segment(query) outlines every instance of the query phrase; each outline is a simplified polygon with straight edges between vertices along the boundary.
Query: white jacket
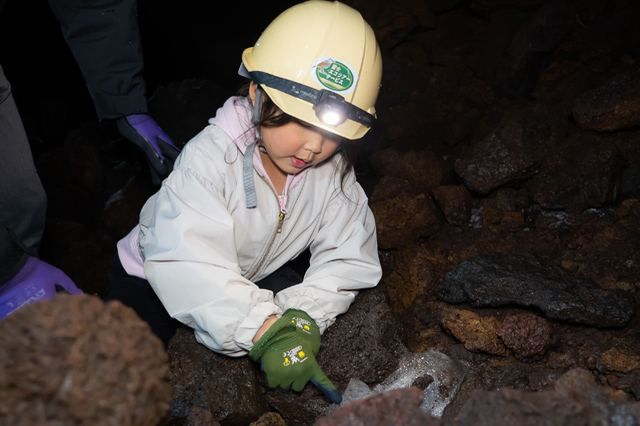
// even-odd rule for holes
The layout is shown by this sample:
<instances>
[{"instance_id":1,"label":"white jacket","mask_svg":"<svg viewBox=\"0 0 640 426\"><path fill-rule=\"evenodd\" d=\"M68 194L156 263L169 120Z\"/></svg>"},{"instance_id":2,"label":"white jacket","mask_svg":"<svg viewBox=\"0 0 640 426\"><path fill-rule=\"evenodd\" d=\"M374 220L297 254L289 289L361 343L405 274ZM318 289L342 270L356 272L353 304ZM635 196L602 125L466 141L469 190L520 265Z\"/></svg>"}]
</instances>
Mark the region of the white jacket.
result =
<instances>
[{"instance_id":1,"label":"white jacket","mask_svg":"<svg viewBox=\"0 0 640 426\"><path fill-rule=\"evenodd\" d=\"M251 181L243 178L243 160L245 149L255 140L255 130L250 122L250 108L245 98L229 99L206 128L187 143L176 162L174 170L163 183L159 191L147 201L141 212L139 225L118 243L118 253L127 273L147 278L171 316L194 329L197 340L214 351L233 356L245 355L253 346L252 339L267 318L292 308L306 311L317 323L322 332L335 321L336 316L346 312L359 290L376 286L382 275L378 256L375 224L366 196L352 171L341 184L340 156L334 156L326 162L287 179L285 194L278 196L265 172L256 149L249 167L257 201L256 208L247 208L247 196L251 188ZM302 282L276 293L257 287L253 282L264 278L308 248L311 253L310 265Z\"/></svg>"}]
</instances>

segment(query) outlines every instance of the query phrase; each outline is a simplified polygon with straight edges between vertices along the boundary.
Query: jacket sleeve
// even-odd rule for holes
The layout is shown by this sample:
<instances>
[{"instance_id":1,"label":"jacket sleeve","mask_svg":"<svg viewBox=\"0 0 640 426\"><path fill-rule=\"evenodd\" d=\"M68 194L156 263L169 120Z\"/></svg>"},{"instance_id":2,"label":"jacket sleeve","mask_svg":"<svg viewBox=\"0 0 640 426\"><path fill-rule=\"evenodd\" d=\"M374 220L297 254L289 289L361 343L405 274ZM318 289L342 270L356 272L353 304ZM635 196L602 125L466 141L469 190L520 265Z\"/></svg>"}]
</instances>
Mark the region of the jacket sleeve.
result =
<instances>
[{"instance_id":1,"label":"jacket sleeve","mask_svg":"<svg viewBox=\"0 0 640 426\"><path fill-rule=\"evenodd\" d=\"M148 214L148 225L140 242L145 260L144 269L146 277L171 316L194 329L197 340L212 350L230 356L246 355L253 345L252 340L257 330L271 314L281 315L281 310L274 304L272 291L261 289L241 276L234 239L233 220L228 211L220 190L206 177L196 171L203 168L188 169L178 166L165 181L156 196L152 214ZM180 155L183 162L188 156L190 164L204 161L200 152L190 152L188 148Z\"/></svg>"},{"instance_id":2,"label":"jacket sleeve","mask_svg":"<svg viewBox=\"0 0 640 426\"><path fill-rule=\"evenodd\" d=\"M355 180L355 174L351 173L342 188L339 181L323 216L319 230L310 247L311 253L310 265L302 283L283 290L276 294L275 301L284 311L288 309L299 309L307 312L316 322L322 332L334 322L337 316L347 311L359 290L376 287L382 275L377 246L376 228L373 215L368 205L368 200L362 188Z\"/></svg>"}]
</instances>

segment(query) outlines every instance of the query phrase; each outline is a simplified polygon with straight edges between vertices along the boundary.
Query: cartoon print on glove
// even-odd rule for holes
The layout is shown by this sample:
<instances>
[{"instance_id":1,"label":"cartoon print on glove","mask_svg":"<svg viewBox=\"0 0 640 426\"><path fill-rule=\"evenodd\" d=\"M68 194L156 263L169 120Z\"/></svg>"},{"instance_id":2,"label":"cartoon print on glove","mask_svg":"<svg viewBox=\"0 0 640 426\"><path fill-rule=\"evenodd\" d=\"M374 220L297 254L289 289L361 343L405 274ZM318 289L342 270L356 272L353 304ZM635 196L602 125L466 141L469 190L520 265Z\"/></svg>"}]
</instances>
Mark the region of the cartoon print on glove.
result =
<instances>
[{"instance_id":1,"label":"cartoon print on glove","mask_svg":"<svg viewBox=\"0 0 640 426\"><path fill-rule=\"evenodd\" d=\"M283 364L284 366L288 366L292 364L295 364L299 362L303 362L308 359L305 353L302 349L302 346L298 346L288 351L283 352L284 361Z\"/></svg>"},{"instance_id":2,"label":"cartoon print on glove","mask_svg":"<svg viewBox=\"0 0 640 426\"><path fill-rule=\"evenodd\" d=\"M292 323L295 323L296 327L303 329L306 333L311 334L310 324L311 324L309 321L302 318L296 317L292 317Z\"/></svg>"}]
</instances>

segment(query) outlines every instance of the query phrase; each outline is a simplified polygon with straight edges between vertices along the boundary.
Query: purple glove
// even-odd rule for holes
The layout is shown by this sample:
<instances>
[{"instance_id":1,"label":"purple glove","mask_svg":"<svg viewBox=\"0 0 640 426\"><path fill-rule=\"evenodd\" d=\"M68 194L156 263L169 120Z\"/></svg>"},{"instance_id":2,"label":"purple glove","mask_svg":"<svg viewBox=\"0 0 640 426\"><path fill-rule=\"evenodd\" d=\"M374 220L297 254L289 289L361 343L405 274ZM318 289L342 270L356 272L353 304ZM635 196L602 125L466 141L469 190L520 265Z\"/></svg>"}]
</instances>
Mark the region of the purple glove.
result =
<instances>
[{"instance_id":1,"label":"purple glove","mask_svg":"<svg viewBox=\"0 0 640 426\"><path fill-rule=\"evenodd\" d=\"M4 319L8 314L25 305L36 302L42 299L50 299L58 292L67 292L74 295L83 294L81 290L77 288L70 278L59 269L34 257L30 257L13 279L0 286L0 320Z\"/></svg>"},{"instance_id":2,"label":"purple glove","mask_svg":"<svg viewBox=\"0 0 640 426\"><path fill-rule=\"evenodd\" d=\"M173 169L173 165L180 151L180 150L149 114L134 114L121 118L116 121L120 133L140 149L147 157L150 166L153 183L158 186L162 181Z\"/></svg>"}]
</instances>

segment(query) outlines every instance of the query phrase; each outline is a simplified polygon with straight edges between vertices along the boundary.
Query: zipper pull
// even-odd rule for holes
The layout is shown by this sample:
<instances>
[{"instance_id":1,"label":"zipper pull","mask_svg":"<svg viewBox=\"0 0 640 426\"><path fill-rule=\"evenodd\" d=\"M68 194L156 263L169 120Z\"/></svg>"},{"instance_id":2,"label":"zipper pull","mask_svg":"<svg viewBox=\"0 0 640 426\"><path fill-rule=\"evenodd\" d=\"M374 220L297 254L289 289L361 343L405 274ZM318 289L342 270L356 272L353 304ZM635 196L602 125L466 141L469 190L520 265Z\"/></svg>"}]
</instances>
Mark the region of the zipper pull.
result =
<instances>
[{"instance_id":1,"label":"zipper pull","mask_svg":"<svg viewBox=\"0 0 640 426\"><path fill-rule=\"evenodd\" d=\"M278 234L281 233L284 219L285 218L285 214L284 212L280 212L278 220L277 232Z\"/></svg>"}]
</instances>

